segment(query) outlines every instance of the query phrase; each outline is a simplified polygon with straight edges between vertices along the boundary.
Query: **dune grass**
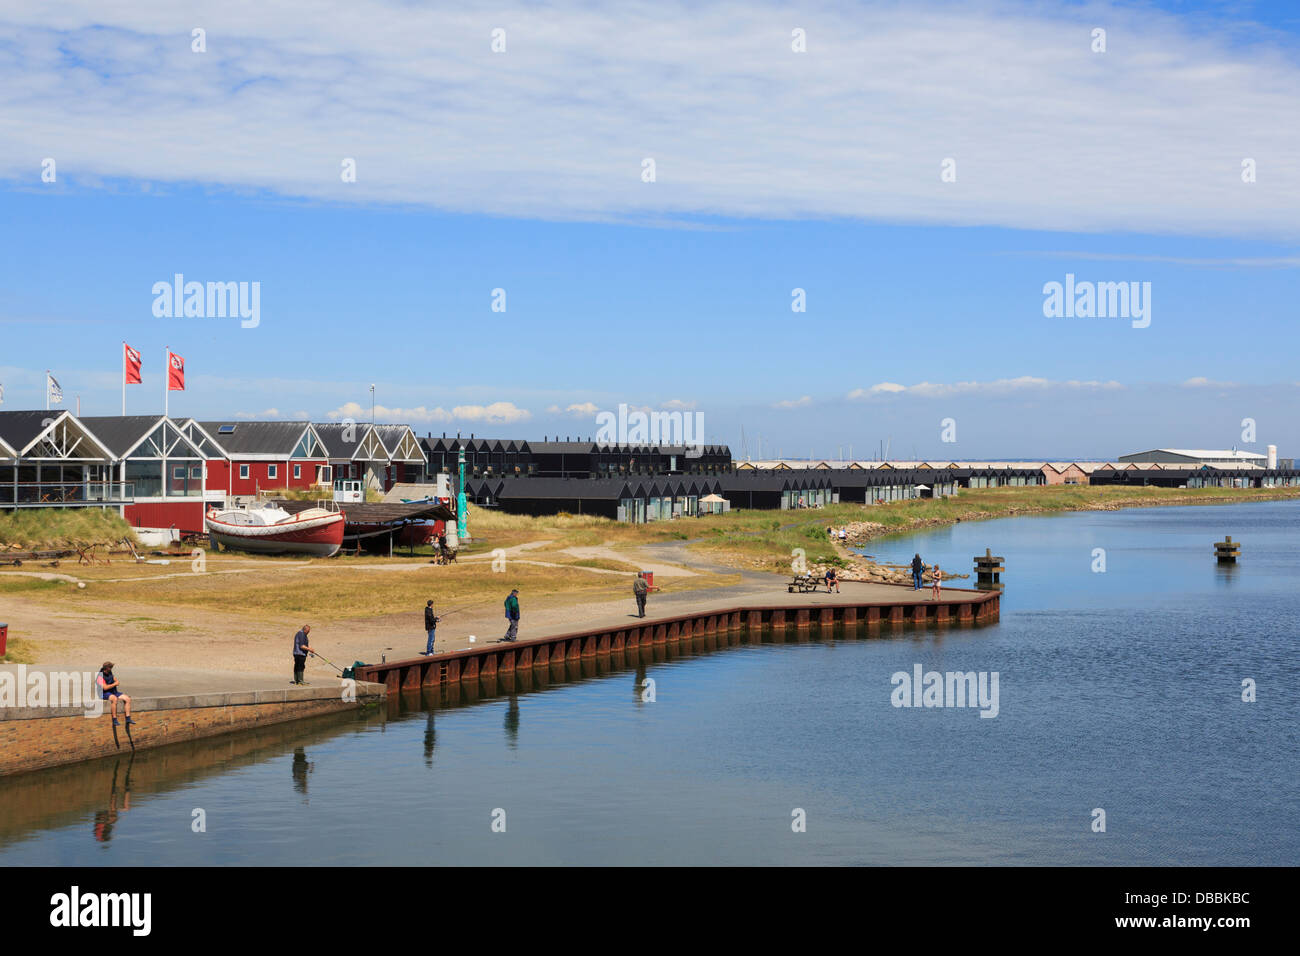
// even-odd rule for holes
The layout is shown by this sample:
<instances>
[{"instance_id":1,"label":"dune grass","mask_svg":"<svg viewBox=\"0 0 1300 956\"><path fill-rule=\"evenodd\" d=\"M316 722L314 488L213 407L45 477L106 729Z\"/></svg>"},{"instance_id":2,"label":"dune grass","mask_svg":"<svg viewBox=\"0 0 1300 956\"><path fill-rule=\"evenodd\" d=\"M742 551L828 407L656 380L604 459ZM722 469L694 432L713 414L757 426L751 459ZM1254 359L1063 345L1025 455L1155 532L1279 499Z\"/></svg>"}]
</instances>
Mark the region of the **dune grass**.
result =
<instances>
[{"instance_id":1,"label":"dune grass","mask_svg":"<svg viewBox=\"0 0 1300 956\"><path fill-rule=\"evenodd\" d=\"M95 545L105 546L120 543L124 538L135 542L135 535L129 524L114 510L97 508L32 508L0 512L0 552L17 548L24 550L58 550Z\"/></svg>"}]
</instances>

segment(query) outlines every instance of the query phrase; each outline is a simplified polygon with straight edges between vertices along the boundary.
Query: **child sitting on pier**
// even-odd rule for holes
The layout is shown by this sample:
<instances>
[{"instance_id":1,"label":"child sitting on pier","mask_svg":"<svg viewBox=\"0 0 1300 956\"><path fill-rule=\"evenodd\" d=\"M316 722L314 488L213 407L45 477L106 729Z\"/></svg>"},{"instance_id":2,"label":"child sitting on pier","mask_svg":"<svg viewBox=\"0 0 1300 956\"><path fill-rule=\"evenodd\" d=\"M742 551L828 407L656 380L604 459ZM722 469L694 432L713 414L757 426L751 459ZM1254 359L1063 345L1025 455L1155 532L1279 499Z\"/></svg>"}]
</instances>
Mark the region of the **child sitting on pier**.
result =
<instances>
[{"instance_id":1,"label":"child sitting on pier","mask_svg":"<svg viewBox=\"0 0 1300 956\"><path fill-rule=\"evenodd\" d=\"M113 726L117 727L117 707L119 699L123 702L125 719L128 725L135 725L131 715L131 701L130 697L121 693L119 681L114 677L112 669L114 665L111 661L105 661L97 677L97 682L101 688L103 700L110 702L112 721Z\"/></svg>"}]
</instances>

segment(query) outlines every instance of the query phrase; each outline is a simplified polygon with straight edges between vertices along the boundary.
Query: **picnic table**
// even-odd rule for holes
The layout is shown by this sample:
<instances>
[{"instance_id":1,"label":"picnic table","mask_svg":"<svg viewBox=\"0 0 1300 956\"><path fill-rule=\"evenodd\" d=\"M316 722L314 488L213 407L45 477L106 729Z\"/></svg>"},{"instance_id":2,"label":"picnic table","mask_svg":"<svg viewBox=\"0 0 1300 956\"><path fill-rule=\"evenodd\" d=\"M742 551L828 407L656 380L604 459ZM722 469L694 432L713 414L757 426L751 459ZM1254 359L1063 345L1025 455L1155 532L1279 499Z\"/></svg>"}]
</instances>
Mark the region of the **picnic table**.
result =
<instances>
[{"instance_id":1,"label":"picnic table","mask_svg":"<svg viewBox=\"0 0 1300 956\"><path fill-rule=\"evenodd\" d=\"M802 593L813 592L817 591L819 585L824 584L824 576L815 576L809 572L795 573L792 581L788 586L788 592L793 593L797 592Z\"/></svg>"}]
</instances>

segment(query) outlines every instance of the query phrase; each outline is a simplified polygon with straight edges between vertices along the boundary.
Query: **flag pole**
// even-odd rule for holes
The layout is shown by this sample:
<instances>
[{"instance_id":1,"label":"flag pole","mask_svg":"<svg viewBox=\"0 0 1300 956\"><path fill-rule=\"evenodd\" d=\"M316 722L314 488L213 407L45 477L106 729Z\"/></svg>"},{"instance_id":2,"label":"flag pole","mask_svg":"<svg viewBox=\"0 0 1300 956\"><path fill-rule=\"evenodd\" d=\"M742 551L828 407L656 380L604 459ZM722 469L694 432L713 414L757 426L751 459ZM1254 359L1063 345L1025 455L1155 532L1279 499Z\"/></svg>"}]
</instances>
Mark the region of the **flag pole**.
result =
<instances>
[{"instance_id":1,"label":"flag pole","mask_svg":"<svg viewBox=\"0 0 1300 956\"><path fill-rule=\"evenodd\" d=\"M126 413L126 350L127 346L124 340L122 346L122 411L121 413L124 417Z\"/></svg>"},{"instance_id":2,"label":"flag pole","mask_svg":"<svg viewBox=\"0 0 1300 956\"><path fill-rule=\"evenodd\" d=\"M165 347L164 376L163 374L164 386L164 416L169 418L169 393L170 363L170 352L169 347Z\"/></svg>"},{"instance_id":3,"label":"flag pole","mask_svg":"<svg viewBox=\"0 0 1300 956\"><path fill-rule=\"evenodd\" d=\"M45 408L48 412L50 405L50 370L46 369L46 373L47 377L45 395Z\"/></svg>"}]
</instances>

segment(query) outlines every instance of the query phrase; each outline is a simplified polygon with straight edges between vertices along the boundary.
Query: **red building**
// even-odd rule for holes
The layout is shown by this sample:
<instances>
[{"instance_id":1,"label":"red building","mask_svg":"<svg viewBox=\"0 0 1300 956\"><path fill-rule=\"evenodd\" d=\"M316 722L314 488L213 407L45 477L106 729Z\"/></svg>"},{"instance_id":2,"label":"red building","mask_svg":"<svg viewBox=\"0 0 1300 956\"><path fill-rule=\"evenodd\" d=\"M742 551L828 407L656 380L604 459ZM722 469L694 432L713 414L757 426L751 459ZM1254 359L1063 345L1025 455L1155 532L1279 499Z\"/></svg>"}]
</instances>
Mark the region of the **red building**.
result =
<instances>
[{"instance_id":1,"label":"red building","mask_svg":"<svg viewBox=\"0 0 1300 956\"><path fill-rule=\"evenodd\" d=\"M287 489L333 488L328 453L314 427L308 422L245 421L237 422L197 422L191 418L181 428L193 442L203 448L207 458L206 499L219 504L227 497L251 497Z\"/></svg>"}]
</instances>

